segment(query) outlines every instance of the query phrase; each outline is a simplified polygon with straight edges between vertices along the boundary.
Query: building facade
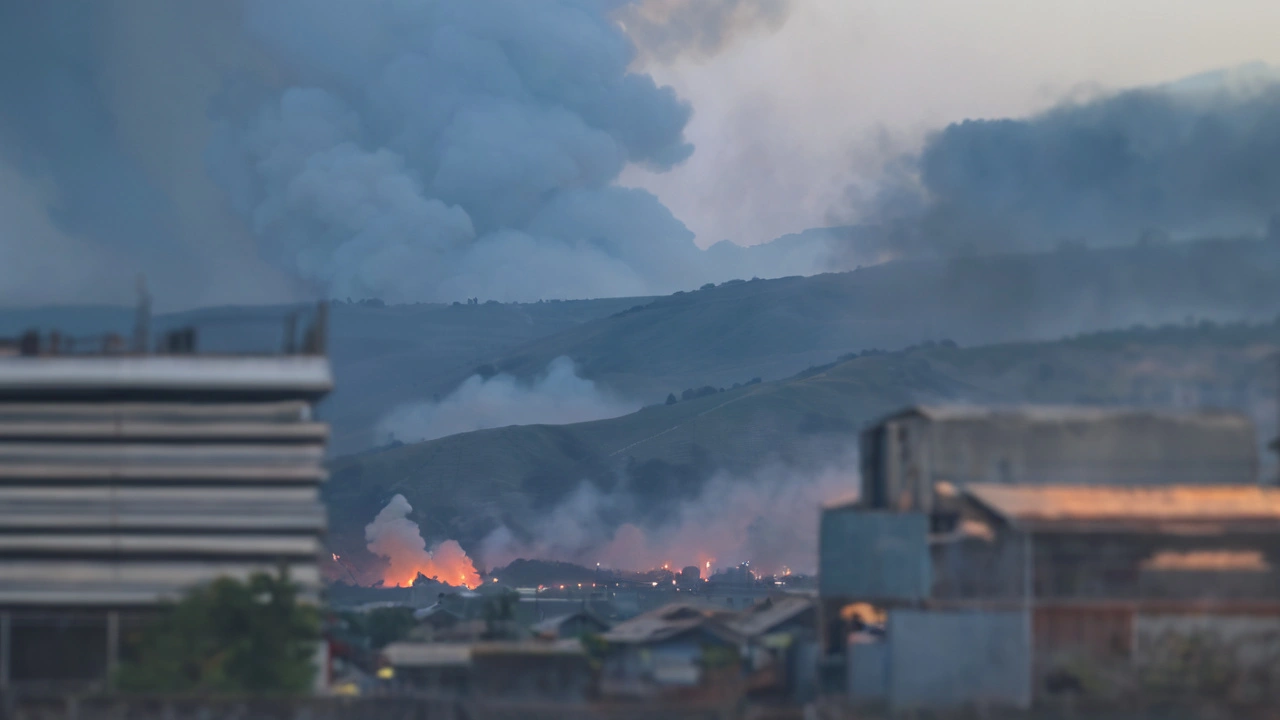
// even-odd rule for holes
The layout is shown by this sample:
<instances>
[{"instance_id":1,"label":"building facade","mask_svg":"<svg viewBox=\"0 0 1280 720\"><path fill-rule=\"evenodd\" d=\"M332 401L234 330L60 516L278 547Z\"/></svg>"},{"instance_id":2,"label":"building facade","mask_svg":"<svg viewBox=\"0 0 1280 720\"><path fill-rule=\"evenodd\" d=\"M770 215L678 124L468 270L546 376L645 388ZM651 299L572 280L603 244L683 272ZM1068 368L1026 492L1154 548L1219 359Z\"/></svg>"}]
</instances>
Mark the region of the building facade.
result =
<instances>
[{"instance_id":1,"label":"building facade","mask_svg":"<svg viewBox=\"0 0 1280 720\"><path fill-rule=\"evenodd\" d=\"M307 598L317 598L322 588L317 564L327 517L319 497L328 427L314 418L313 405L331 389L332 379L323 348L323 308L305 331L306 339L272 355L200 355L195 352L196 334L189 328L159 344L163 352L147 352L148 342L105 343L88 353L69 353L57 337L29 333L10 355L0 357L0 690L41 687L106 688L131 632L145 622L156 606L214 578L285 570Z\"/></svg>"}]
</instances>

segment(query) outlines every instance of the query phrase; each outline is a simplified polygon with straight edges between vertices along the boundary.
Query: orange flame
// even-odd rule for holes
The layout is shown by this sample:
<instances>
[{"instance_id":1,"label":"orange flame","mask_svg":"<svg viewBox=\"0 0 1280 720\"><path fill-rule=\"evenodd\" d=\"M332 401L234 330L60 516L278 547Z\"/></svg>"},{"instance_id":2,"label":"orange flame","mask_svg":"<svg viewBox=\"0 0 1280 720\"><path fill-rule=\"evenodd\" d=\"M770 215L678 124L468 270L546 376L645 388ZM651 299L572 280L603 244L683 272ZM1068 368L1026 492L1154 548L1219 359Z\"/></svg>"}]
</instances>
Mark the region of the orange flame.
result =
<instances>
[{"instance_id":1,"label":"orange flame","mask_svg":"<svg viewBox=\"0 0 1280 720\"><path fill-rule=\"evenodd\" d=\"M482 581L472 561L455 541L450 540L442 543L429 553L407 553L390 557L383 579L384 586L410 587L420 574L427 578L470 589L480 586Z\"/></svg>"}]
</instances>

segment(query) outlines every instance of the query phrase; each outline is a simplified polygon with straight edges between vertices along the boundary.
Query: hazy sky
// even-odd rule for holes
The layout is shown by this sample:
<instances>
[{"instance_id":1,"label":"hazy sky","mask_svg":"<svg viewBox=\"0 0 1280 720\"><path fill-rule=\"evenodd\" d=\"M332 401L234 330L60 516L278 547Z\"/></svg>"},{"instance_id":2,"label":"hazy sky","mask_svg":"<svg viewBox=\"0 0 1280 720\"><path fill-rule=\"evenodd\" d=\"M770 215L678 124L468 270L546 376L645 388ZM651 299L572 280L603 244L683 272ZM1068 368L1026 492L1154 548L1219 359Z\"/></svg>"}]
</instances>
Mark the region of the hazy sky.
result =
<instances>
[{"instance_id":1,"label":"hazy sky","mask_svg":"<svg viewBox=\"0 0 1280 720\"><path fill-rule=\"evenodd\" d=\"M965 117L1023 116L1070 98L1115 89L1172 80L1204 71L1258 61L1280 64L1280 3L1273 0L967 0L793 0L793 12L779 31L745 37L711 60L683 59L671 66L647 66L660 82L669 83L693 103L696 112L687 133L698 149L682 167L661 176L630 169L623 181L651 189L696 233L702 246L727 238L752 244L805 228L848 220L860 179L872 179L885 156L916 146L924 133Z\"/></svg>"}]
</instances>

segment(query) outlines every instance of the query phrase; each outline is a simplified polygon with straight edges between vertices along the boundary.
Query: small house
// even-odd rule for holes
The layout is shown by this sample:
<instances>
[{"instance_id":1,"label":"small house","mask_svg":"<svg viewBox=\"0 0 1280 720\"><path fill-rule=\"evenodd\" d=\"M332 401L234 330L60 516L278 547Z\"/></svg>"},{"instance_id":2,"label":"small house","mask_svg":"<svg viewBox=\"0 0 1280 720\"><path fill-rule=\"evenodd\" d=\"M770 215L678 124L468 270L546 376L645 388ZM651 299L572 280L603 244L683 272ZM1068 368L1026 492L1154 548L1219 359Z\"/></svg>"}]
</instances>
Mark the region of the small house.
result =
<instances>
[{"instance_id":1,"label":"small house","mask_svg":"<svg viewBox=\"0 0 1280 720\"><path fill-rule=\"evenodd\" d=\"M605 633L611 628L611 624L586 607L571 613L550 618L532 626L531 630L535 637L552 640L571 639L581 638L586 635L599 635Z\"/></svg>"},{"instance_id":2,"label":"small house","mask_svg":"<svg viewBox=\"0 0 1280 720\"><path fill-rule=\"evenodd\" d=\"M692 695L740 679L743 638L724 622L691 605L671 604L620 623L602 636L610 648L602 666L601 691L611 695L645 697L678 694Z\"/></svg>"}]
</instances>

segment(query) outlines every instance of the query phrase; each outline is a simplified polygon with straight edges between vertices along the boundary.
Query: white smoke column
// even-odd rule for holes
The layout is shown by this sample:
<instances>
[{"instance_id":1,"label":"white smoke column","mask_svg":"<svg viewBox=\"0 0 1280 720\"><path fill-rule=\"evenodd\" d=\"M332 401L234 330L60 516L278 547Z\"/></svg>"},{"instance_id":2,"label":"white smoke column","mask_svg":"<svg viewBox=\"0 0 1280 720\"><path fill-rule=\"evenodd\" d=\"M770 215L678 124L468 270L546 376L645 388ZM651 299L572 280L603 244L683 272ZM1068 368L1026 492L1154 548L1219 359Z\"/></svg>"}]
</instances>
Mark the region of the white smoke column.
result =
<instances>
[{"instance_id":1,"label":"white smoke column","mask_svg":"<svg viewBox=\"0 0 1280 720\"><path fill-rule=\"evenodd\" d=\"M383 585L388 586L409 586L420 574L454 586L477 587L481 581L473 563L456 541L446 540L428 552L418 525L407 517L412 508L404 496L397 493L365 529L367 548L372 553L387 560L387 566L383 574Z\"/></svg>"},{"instance_id":2,"label":"white smoke column","mask_svg":"<svg viewBox=\"0 0 1280 720\"><path fill-rule=\"evenodd\" d=\"M624 514L634 500L624 494L605 494L586 484L532 528L534 541L521 544L510 530L501 527L481 544L481 559L492 568L519 558L556 560L628 570L646 570L667 565L676 569L694 564L704 569L709 560L715 569L749 561L763 573L780 573L787 569L803 573L816 571L818 522L822 504L856 495L859 485L856 452L848 451L830 459L814 470L800 470L781 462L772 463L745 477L721 473L709 480L695 499L682 503L670 517L652 528L629 524L611 528L604 518L621 510Z\"/></svg>"},{"instance_id":3,"label":"white smoke column","mask_svg":"<svg viewBox=\"0 0 1280 720\"><path fill-rule=\"evenodd\" d=\"M618 417L638 410L641 403L621 401L578 374L570 358L560 356L549 364L544 375L527 384L507 374L499 374L487 379L477 375L471 377L451 394L439 402L411 405L398 408L380 423L378 435L383 440L393 438L409 442L423 441L469 431L513 425L542 424L566 424Z\"/></svg>"}]
</instances>

